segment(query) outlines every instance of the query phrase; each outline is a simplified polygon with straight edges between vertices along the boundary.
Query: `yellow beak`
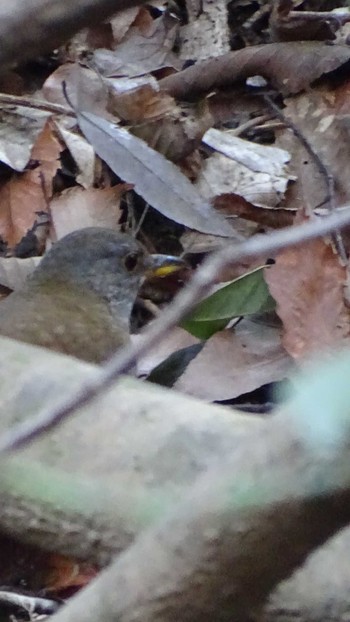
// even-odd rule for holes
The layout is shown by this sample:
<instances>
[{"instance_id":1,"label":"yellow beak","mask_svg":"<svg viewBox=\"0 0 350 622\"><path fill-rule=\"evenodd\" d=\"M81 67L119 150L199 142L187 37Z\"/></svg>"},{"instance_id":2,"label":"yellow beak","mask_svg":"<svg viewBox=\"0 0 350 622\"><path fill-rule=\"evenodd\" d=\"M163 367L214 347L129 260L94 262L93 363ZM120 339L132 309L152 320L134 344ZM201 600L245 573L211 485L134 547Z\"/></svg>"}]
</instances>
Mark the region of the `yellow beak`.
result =
<instances>
[{"instance_id":1,"label":"yellow beak","mask_svg":"<svg viewBox=\"0 0 350 622\"><path fill-rule=\"evenodd\" d=\"M149 263L147 267L146 276L148 278L156 277L161 278L165 277L186 267L187 265L184 260L174 256L158 254L154 254L149 256Z\"/></svg>"}]
</instances>

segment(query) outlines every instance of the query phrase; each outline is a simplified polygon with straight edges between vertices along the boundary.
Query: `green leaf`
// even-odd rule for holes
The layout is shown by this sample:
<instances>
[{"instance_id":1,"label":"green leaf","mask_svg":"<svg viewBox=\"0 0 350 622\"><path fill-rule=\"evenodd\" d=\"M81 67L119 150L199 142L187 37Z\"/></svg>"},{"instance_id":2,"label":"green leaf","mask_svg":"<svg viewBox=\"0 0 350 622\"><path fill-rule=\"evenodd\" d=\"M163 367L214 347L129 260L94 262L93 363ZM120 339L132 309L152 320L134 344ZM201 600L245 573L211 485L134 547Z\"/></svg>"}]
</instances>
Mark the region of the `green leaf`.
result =
<instances>
[{"instance_id":1,"label":"green leaf","mask_svg":"<svg viewBox=\"0 0 350 622\"><path fill-rule=\"evenodd\" d=\"M185 371L189 364L200 352L204 346L204 342L200 342L183 348L171 354L157 366L153 369L147 378L147 381L167 387L172 387L178 379Z\"/></svg>"},{"instance_id":2,"label":"green leaf","mask_svg":"<svg viewBox=\"0 0 350 622\"><path fill-rule=\"evenodd\" d=\"M265 281L263 271L266 266L262 266L234 280L200 302L190 314L184 318L181 324L182 327L195 336L201 339L207 339L215 333L223 329L229 322L232 318L254 314L272 310L275 308L275 301L271 296Z\"/></svg>"}]
</instances>

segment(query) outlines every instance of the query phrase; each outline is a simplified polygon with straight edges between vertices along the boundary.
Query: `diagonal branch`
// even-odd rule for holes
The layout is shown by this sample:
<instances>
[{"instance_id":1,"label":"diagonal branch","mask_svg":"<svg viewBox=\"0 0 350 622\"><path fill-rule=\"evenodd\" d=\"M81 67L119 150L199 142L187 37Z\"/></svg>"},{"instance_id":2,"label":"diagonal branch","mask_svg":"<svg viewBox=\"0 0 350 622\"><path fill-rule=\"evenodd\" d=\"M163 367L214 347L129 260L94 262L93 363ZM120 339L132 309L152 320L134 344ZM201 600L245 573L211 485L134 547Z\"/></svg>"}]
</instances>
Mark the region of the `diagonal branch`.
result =
<instances>
[{"instance_id":1,"label":"diagonal branch","mask_svg":"<svg viewBox=\"0 0 350 622\"><path fill-rule=\"evenodd\" d=\"M217 276L225 267L246 259L250 259L264 255L268 256L282 249L313 239L350 224L350 209L300 225L286 228L268 235L258 235L233 247L227 247L210 256L197 271L188 286L183 289L166 311L157 318L144 332L144 339L136 344L127 347L110 359L89 383L83 384L73 397L64 400L56 407L37 418L30 419L14 427L0 437L0 454L22 446L44 432L48 431L70 416L72 412L90 401L110 386L120 374L128 372L135 364L139 356L143 355L166 335L169 329L177 324L181 319L211 287Z\"/></svg>"},{"instance_id":2,"label":"diagonal branch","mask_svg":"<svg viewBox=\"0 0 350 622\"><path fill-rule=\"evenodd\" d=\"M251 446L245 456L235 447L235 456L204 474L182 502L159 524L145 532L103 573L53 618L51 622L90 622L94 620L133 622L137 619L146 622L214 622L247 620L275 586L303 562L308 554L350 520L350 471L347 446L337 452L314 454L295 434L285 411L270 421L268 434L258 439L254 453Z\"/></svg>"}]
</instances>

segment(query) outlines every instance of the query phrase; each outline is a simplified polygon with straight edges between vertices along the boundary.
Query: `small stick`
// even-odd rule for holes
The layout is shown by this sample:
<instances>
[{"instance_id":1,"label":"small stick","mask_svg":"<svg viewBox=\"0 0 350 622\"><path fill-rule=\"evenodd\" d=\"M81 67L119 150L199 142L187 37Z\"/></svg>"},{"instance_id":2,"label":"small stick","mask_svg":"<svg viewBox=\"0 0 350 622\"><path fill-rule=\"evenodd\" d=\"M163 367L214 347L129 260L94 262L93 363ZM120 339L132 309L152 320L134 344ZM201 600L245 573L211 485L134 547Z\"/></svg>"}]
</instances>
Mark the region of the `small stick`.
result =
<instances>
[{"instance_id":1,"label":"small stick","mask_svg":"<svg viewBox=\"0 0 350 622\"><path fill-rule=\"evenodd\" d=\"M248 130L266 122L267 121L271 120L272 116L271 114L265 114L253 118L240 125L234 129L229 131L229 134L235 136L239 136Z\"/></svg>"},{"instance_id":2,"label":"small stick","mask_svg":"<svg viewBox=\"0 0 350 622\"><path fill-rule=\"evenodd\" d=\"M46 111L49 113L58 114L63 114L68 116L75 117L75 111L62 105L58 104L51 103L46 101L33 99L26 97L17 96L1 93L0 94L0 103L15 106L19 106Z\"/></svg>"}]
</instances>

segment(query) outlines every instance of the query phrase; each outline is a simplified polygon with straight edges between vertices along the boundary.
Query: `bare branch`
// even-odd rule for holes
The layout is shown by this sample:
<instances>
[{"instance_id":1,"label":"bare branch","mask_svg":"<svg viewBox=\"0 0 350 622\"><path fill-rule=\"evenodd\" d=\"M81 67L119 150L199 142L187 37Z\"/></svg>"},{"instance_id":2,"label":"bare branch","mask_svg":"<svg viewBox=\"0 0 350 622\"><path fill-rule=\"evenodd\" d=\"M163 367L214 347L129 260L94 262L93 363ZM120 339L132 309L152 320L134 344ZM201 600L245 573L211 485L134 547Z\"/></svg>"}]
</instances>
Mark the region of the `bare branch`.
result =
<instances>
[{"instance_id":1,"label":"bare branch","mask_svg":"<svg viewBox=\"0 0 350 622\"><path fill-rule=\"evenodd\" d=\"M249 450L244 457L236 446L235 457L204 474L182 502L161 523L144 533L103 573L53 618L51 622L90 622L94 620L133 622L137 619L146 622L194 622L231 620L240 621L247 620L275 586L304 561L308 553L350 520L350 473L347 449L336 455L325 452L318 456L309 451L288 426L288 417L285 412L271 420L267 435L256 440L255 452ZM237 460L240 456L240 467L245 463L244 471L239 471Z\"/></svg>"}]
</instances>

